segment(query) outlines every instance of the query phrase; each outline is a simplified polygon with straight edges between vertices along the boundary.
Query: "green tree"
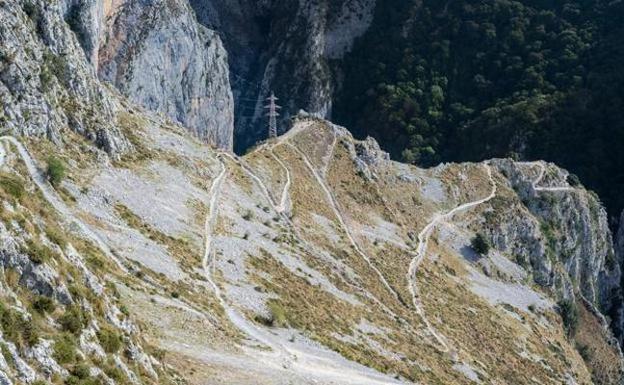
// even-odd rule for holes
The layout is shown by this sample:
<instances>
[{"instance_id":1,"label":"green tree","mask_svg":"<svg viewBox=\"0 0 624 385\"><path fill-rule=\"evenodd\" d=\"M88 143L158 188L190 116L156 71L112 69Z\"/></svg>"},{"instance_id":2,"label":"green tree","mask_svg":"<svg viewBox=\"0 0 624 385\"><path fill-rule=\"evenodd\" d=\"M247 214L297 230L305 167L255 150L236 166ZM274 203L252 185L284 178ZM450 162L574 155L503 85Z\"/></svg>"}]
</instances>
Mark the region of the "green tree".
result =
<instances>
[{"instance_id":1,"label":"green tree","mask_svg":"<svg viewBox=\"0 0 624 385\"><path fill-rule=\"evenodd\" d=\"M483 256L486 256L489 252L490 248L490 244L483 234L479 233L474 237L472 238L471 242L471 246L474 251Z\"/></svg>"},{"instance_id":2,"label":"green tree","mask_svg":"<svg viewBox=\"0 0 624 385\"><path fill-rule=\"evenodd\" d=\"M48 158L47 165L47 176L49 181L54 187L58 187L66 176L66 168L64 162L56 157L52 156Z\"/></svg>"}]
</instances>

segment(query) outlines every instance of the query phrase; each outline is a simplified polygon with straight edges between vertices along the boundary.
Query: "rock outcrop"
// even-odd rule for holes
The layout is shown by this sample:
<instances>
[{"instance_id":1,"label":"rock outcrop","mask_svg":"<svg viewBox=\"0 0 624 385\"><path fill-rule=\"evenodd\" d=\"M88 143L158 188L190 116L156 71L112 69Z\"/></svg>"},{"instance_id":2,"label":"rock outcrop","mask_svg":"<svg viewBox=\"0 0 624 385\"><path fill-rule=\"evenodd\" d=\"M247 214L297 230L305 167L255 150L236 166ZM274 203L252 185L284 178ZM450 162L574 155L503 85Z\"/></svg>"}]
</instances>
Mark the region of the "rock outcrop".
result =
<instances>
[{"instance_id":1,"label":"rock outcrop","mask_svg":"<svg viewBox=\"0 0 624 385\"><path fill-rule=\"evenodd\" d=\"M78 40L66 21L68 4L61 2L50 2L42 0L23 0L19 1L2 2L0 12L0 126L14 134L46 137L58 144L62 142L62 131L68 128L92 140L111 154L123 153L130 148L129 143L113 124L116 109L114 99L109 91L98 82L93 67L88 64Z\"/></svg>"},{"instance_id":2,"label":"rock outcrop","mask_svg":"<svg viewBox=\"0 0 624 385\"><path fill-rule=\"evenodd\" d=\"M220 0L190 0L201 23L221 32L230 55L232 81L238 107L236 128L237 148L244 149L265 137L264 99L269 96L271 90L275 92L284 107L281 126L283 133L288 127L290 118L302 109L326 119L331 116L333 91L339 82L340 69L332 64L341 59L351 47L355 39L364 33L372 21L375 7L375 0L360 0L277 2L240 0L235 2Z\"/></svg>"},{"instance_id":3,"label":"rock outcrop","mask_svg":"<svg viewBox=\"0 0 624 385\"><path fill-rule=\"evenodd\" d=\"M603 313L614 317L612 327L620 335L622 319L620 315L622 303L621 278L622 255L615 254L606 212L596 195L583 189L570 189L567 179L568 173L551 164L541 163L517 163L508 160L496 162L497 167L508 177L511 185L518 193L520 199L528 213L522 217L512 206L494 227L488 227L495 247L517 257L532 274L537 284L554 289L562 298L573 298L580 296L599 307ZM545 177L536 184L541 166L545 168ZM539 191L545 187L564 187L558 191Z\"/></svg>"},{"instance_id":4,"label":"rock outcrop","mask_svg":"<svg viewBox=\"0 0 624 385\"><path fill-rule=\"evenodd\" d=\"M101 41L97 63L100 78L113 84L131 100L151 110L161 112L188 128L199 137L223 149L231 149L233 145L233 103L229 80L228 56L218 35L197 23L194 13L186 0L171 1L159 0L147 2L128 1L110 8L105 16L107 26Z\"/></svg>"}]
</instances>

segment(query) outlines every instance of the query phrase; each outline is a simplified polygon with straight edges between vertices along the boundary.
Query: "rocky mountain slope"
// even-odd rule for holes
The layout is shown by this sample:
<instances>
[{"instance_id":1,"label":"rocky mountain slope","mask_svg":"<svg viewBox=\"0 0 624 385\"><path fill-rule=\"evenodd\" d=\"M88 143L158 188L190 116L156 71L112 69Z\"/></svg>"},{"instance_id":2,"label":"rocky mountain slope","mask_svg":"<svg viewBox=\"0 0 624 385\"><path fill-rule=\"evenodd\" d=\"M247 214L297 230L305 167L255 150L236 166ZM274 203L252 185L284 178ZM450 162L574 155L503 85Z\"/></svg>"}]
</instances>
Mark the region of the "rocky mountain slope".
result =
<instances>
[{"instance_id":1,"label":"rocky mountain slope","mask_svg":"<svg viewBox=\"0 0 624 385\"><path fill-rule=\"evenodd\" d=\"M65 294L78 282L110 281L104 300L116 305L136 325L135 334L159 378L180 378L190 383L338 383L343 384L456 383L617 383L621 374L622 355L600 311L606 311L618 296L619 264L613 257L602 209L591 194L566 182L565 172L549 164L497 160L480 164L447 164L428 171L393 162L372 141L356 142L345 129L304 116L286 136L262 145L243 158L213 149L191 138L184 130L129 106L114 124L129 133L135 150L112 163L76 136L59 155L67 165L69 178L53 189L40 174L53 143L39 140L26 141L27 153L18 140L4 139L3 191L5 199L3 255L7 285L17 295L6 295L35 317L39 296L53 299L56 311L40 320L47 339L66 328L63 314L75 311ZM113 373L106 363L122 369L121 381L151 382L132 355L101 361L81 344L74 348L96 368ZM16 353L40 379L65 378L77 368L59 358L55 341L47 361L60 364L56 375L46 372L25 344ZM104 324L117 328L105 305L101 314L86 296L81 306L97 324L74 332L80 342ZM482 234L494 247L479 255L470 242L475 234ZM80 271L63 273L65 257ZM22 185L29 194L13 196L14 185ZM118 332L127 344L133 334L121 328ZM19 371L6 370L7 378L18 379ZM85 260L83 269L73 251Z\"/></svg>"},{"instance_id":2,"label":"rocky mountain slope","mask_svg":"<svg viewBox=\"0 0 624 385\"><path fill-rule=\"evenodd\" d=\"M0 1L0 177L0 381L4 384L291 384L493 383L616 384L622 379L622 352L613 332L622 330L621 233L614 250L605 212L597 198L553 164L499 159L481 163L445 164L427 170L391 161L374 140L356 141L346 129L307 115L298 115L290 132L239 157L230 152L226 131L210 129L231 118L230 111L188 110L187 100L229 92L223 71L224 54L217 37L198 25L187 4L178 0L162 2L56 1ZM206 132L190 126L205 119L216 121ZM165 51L153 49L152 41L167 42ZM339 53L349 38L332 45ZM293 47L319 47L315 40ZM176 19L181 27L175 30L168 21ZM366 12L340 4L358 14ZM317 12L323 4L305 9Z\"/></svg>"}]
</instances>

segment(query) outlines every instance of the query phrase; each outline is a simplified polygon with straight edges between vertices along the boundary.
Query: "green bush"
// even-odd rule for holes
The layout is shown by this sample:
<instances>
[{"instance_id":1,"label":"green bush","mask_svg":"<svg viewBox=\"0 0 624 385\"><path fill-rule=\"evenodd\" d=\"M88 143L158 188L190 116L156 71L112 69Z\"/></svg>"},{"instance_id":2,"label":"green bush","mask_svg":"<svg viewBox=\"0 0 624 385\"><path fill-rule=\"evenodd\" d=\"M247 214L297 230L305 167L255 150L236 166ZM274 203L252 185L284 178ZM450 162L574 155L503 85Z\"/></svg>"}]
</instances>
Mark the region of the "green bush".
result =
<instances>
[{"instance_id":1,"label":"green bush","mask_svg":"<svg viewBox=\"0 0 624 385\"><path fill-rule=\"evenodd\" d=\"M580 343L577 342L575 346L577 351L578 351L582 358L586 361L590 361L593 357L593 352L591 348L588 345Z\"/></svg>"},{"instance_id":2,"label":"green bush","mask_svg":"<svg viewBox=\"0 0 624 385\"><path fill-rule=\"evenodd\" d=\"M565 299L558 302L558 309L560 314L562 318L563 323L569 336L573 336L576 332L578 328L579 321L579 317L578 308L576 304L573 300Z\"/></svg>"},{"instance_id":3,"label":"green bush","mask_svg":"<svg viewBox=\"0 0 624 385\"><path fill-rule=\"evenodd\" d=\"M55 340L54 347L53 357L60 365L75 363L77 354L76 351L76 342L74 338L70 333L64 333Z\"/></svg>"},{"instance_id":4,"label":"green bush","mask_svg":"<svg viewBox=\"0 0 624 385\"><path fill-rule=\"evenodd\" d=\"M89 377L90 376L90 372L89 367L87 364L83 363L78 363L72 370L71 374L79 379L85 379Z\"/></svg>"},{"instance_id":5,"label":"green bush","mask_svg":"<svg viewBox=\"0 0 624 385\"><path fill-rule=\"evenodd\" d=\"M0 303L0 323L2 327L3 335L5 339L14 343L20 347L25 345L32 346L38 342L39 338L39 333L33 320L26 319L20 312L7 307Z\"/></svg>"},{"instance_id":6,"label":"green bush","mask_svg":"<svg viewBox=\"0 0 624 385\"><path fill-rule=\"evenodd\" d=\"M471 240L471 246L474 251L483 256L487 255L489 252L491 246L490 245L488 241L483 234L479 233Z\"/></svg>"},{"instance_id":7,"label":"green bush","mask_svg":"<svg viewBox=\"0 0 624 385\"><path fill-rule=\"evenodd\" d=\"M86 327L89 321L89 317L85 314L79 306L73 305L68 308L65 312L58 320L59 323L64 331L72 333L76 335L80 333L84 327Z\"/></svg>"},{"instance_id":8,"label":"green bush","mask_svg":"<svg viewBox=\"0 0 624 385\"><path fill-rule=\"evenodd\" d=\"M270 312L271 316L270 322L272 326L279 327L285 327L288 323L286 312L282 305L276 302L271 301L267 305Z\"/></svg>"},{"instance_id":9,"label":"green bush","mask_svg":"<svg viewBox=\"0 0 624 385\"><path fill-rule=\"evenodd\" d=\"M99 331L97 332L97 336L103 349L108 353L117 353L122 346L122 338L120 334L116 330L109 326L106 325L101 327Z\"/></svg>"},{"instance_id":10,"label":"green bush","mask_svg":"<svg viewBox=\"0 0 624 385\"><path fill-rule=\"evenodd\" d=\"M65 177L66 175L66 169L65 165L62 160L53 156L48 158L47 165L48 163L47 170L47 176L49 181L54 187L58 187Z\"/></svg>"},{"instance_id":11,"label":"green bush","mask_svg":"<svg viewBox=\"0 0 624 385\"><path fill-rule=\"evenodd\" d=\"M71 375L67 377L64 381L64 385L103 385L102 381L100 377L95 377L90 375L90 370L88 365L84 363L77 363L71 371Z\"/></svg>"},{"instance_id":12,"label":"green bush","mask_svg":"<svg viewBox=\"0 0 624 385\"><path fill-rule=\"evenodd\" d=\"M32 306L34 310L42 314L49 313L53 313L56 307L54 300L48 297L44 296L38 296L33 302Z\"/></svg>"}]
</instances>

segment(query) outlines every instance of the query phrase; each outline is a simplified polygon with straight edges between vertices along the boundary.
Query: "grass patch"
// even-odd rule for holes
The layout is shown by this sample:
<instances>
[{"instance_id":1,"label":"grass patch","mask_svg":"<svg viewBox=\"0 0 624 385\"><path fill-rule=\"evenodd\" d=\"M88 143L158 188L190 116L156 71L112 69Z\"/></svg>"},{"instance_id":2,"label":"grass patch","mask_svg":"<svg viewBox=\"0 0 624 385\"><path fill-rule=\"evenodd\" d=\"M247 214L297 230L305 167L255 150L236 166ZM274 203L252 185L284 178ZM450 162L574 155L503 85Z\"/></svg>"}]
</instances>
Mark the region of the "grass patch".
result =
<instances>
[{"instance_id":1,"label":"grass patch","mask_svg":"<svg viewBox=\"0 0 624 385\"><path fill-rule=\"evenodd\" d=\"M57 229L49 226L48 225L45 229L45 234L48 239L52 242L58 245L61 249L65 249L67 245L67 239L64 234Z\"/></svg>"},{"instance_id":2,"label":"grass patch","mask_svg":"<svg viewBox=\"0 0 624 385\"><path fill-rule=\"evenodd\" d=\"M71 364L75 362L77 357L76 346L76 342L74 336L68 333L64 333L57 337L54 344L54 348L53 357L58 363L62 365Z\"/></svg>"},{"instance_id":3,"label":"grass patch","mask_svg":"<svg viewBox=\"0 0 624 385\"><path fill-rule=\"evenodd\" d=\"M26 242L25 248L24 246L21 251L28 255L31 260L32 261L37 264L40 264L48 262L53 259L58 257L58 253L48 247L33 239L29 239Z\"/></svg>"},{"instance_id":4,"label":"grass patch","mask_svg":"<svg viewBox=\"0 0 624 385\"><path fill-rule=\"evenodd\" d=\"M16 176L4 173L0 173L0 188L6 192L9 196L14 198L18 200L22 198L25 194L25 190L24 183Z\"/></svg>"},{"instance_id":5,"label":"grass patch","mask_svg":"<svg viewBox=\"0 0 624 385\"><path fill-rule=\"evenodd\" d=\"M122 345L122 338L120 334L116 330L111 327L107 325L103 325L97 333L98 340L103 348L107 353L117 353L120 349Z\"/></svg>"}]
</instances>

